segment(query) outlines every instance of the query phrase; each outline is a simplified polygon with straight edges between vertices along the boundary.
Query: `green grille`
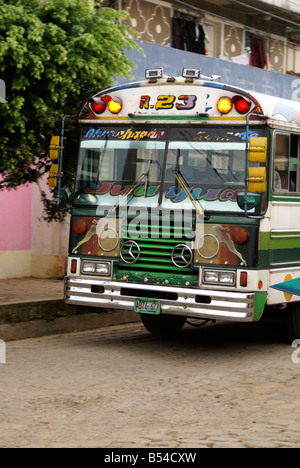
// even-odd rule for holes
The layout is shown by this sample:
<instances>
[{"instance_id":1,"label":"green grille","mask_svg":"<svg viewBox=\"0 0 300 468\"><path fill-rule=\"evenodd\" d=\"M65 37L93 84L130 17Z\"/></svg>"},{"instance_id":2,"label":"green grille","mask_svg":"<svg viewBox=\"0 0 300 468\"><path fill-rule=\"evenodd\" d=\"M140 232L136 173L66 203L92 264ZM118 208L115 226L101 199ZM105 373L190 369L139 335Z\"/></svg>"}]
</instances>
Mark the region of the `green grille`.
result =
<instances>
[{"instance_id":1,"label":"green grille","mask_svg":"<svg viewBox=\"0 0 300 468\"><path fill-rule=\"evenodd\" d=\"M136 263L130 264L121 261L120 267L132 270L159 271L183 273L191 272L190 267L186 268L178 268L173 264L171 256L173 249L180 244L184 244L191 247L192 241L191 237L193 231L192 226L184 227L177 221L171 220L170 226L166 226L162 216L160 216L159 223L153 224L145 222L140 222L136 225L132 224L132 220L123 226L122 242L124 243L129 240L135 241L138 245L140 249L140 257ZM137 253L138 249L133 246L133 253ZM130 260L130 258L124 255L125 260Z\"/></svg>"}]
</instances>

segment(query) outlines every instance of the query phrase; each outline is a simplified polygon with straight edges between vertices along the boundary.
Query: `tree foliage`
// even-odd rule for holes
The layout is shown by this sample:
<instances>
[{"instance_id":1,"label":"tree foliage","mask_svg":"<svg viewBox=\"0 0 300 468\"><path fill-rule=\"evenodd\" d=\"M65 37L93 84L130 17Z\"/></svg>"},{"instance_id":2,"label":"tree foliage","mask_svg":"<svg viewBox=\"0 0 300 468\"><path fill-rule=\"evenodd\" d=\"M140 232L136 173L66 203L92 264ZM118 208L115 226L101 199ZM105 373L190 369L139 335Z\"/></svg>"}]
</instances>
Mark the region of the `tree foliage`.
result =
<instances>
[{"instance_id":1,"label":"tree foliage","mask_svg":"<svg viewBox=\"0 0 300 468\"><path fill-rule=\"evenodd\" d=\"M94 9L90 0L5 0L0 0L0 78L6 82L6 102L0 106L0 188L14 188L27 182L36 182L49 169L48 148L51 135L59 134L62 117L67 114L78 115L85 100L102 88L112 86L116 76L129 76L134 65L126 56L127 51L137 47L133 39L134 31L123 23L127 16L125 12L103 7ZM66 133L70 140L70 144L66 145L65 154L68 170L72 171L76 157L76 139L73 125Z\"/></svg>"}]
</instances>

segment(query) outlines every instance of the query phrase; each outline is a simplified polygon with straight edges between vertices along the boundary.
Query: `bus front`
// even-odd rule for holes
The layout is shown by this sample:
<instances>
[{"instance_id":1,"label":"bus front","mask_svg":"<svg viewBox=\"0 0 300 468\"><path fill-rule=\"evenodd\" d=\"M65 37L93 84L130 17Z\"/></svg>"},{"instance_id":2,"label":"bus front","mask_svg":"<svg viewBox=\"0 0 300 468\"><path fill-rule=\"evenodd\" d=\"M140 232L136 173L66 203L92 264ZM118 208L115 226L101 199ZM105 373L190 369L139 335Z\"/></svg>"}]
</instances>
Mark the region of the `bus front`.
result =
<instances>
[{"instance_id":1,"label":"bus front","mask_svg":"<svg viewBox=\"0 0 300 468\"><path fill-rule=\"evenodd\" d=\"M266 206L265 188L252 191L249 174L252 169L252 182L262 180L257 175L264 165L260 162L251 163L248 146L251 138L265 139L267 132L260 105L249 93L211 81L205 81L189 75L184 78L162 78L150 73L148 81L121 86L103 92L87 101L80 115L82 129L71 224L70 247L65 288L65 299L68 304L129 310L139 313L146 328L152 332L167 332L179 330L188 318L208 320L253 321L260 319L266 302L266 294L261 286L258 249L259 229Z\"/></svg>"}]
</instances>

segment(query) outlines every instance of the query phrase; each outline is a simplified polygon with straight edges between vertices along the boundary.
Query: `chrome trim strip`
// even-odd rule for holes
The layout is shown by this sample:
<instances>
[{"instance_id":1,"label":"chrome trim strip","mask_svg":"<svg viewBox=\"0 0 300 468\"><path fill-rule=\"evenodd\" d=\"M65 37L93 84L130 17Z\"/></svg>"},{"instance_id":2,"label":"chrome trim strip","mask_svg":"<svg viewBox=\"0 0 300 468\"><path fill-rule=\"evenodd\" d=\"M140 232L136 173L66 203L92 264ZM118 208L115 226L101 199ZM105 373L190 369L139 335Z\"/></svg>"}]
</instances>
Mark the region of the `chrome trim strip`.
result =
<instances>
[{"instance_id":1,"label":"chrome trim strip","mask_svg":"<svg viewBox=\"0 0 300 468\"><path fill-rule=\"evenodd\" d=\"M178 300L161 299L161 314L183 315L189 317L235 321L254 321L254 293L244 293L228 291L219 291L208 289L192 289L128 283L114 282L103 279L99 280L92 277L65 277L65 301L67 304L88 306L102 308L114 308L130 310L134 310L134 297L131 296L121 295L121 289L133 289L141 291L141 296L136 297L147 297L145 291L174 293L178 295ZM196 296L210 297L211 303L200 303L196 302ZM104 292L91 292L92 286L100 286L104 288Z\"/></svg>"}]
</instances>

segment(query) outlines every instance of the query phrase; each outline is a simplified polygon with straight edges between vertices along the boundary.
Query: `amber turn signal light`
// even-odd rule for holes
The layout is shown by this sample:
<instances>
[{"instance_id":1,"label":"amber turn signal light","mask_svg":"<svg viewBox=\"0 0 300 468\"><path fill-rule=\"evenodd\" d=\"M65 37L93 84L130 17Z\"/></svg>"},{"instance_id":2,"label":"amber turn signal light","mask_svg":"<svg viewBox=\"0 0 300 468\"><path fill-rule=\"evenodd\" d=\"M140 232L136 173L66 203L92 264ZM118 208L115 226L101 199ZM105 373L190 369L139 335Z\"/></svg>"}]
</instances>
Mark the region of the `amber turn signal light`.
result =
<instances>
[{"instance_id":1,"label":"amber turn signal light","mask_svg":"<svg viewBox=\"0 0 300 468\"><path fill-rule=\"evenodd\" d=\"M243 287L247 287L247 272L241 272L240 279L240 286Z\"/></svg>"}]
</instances>

